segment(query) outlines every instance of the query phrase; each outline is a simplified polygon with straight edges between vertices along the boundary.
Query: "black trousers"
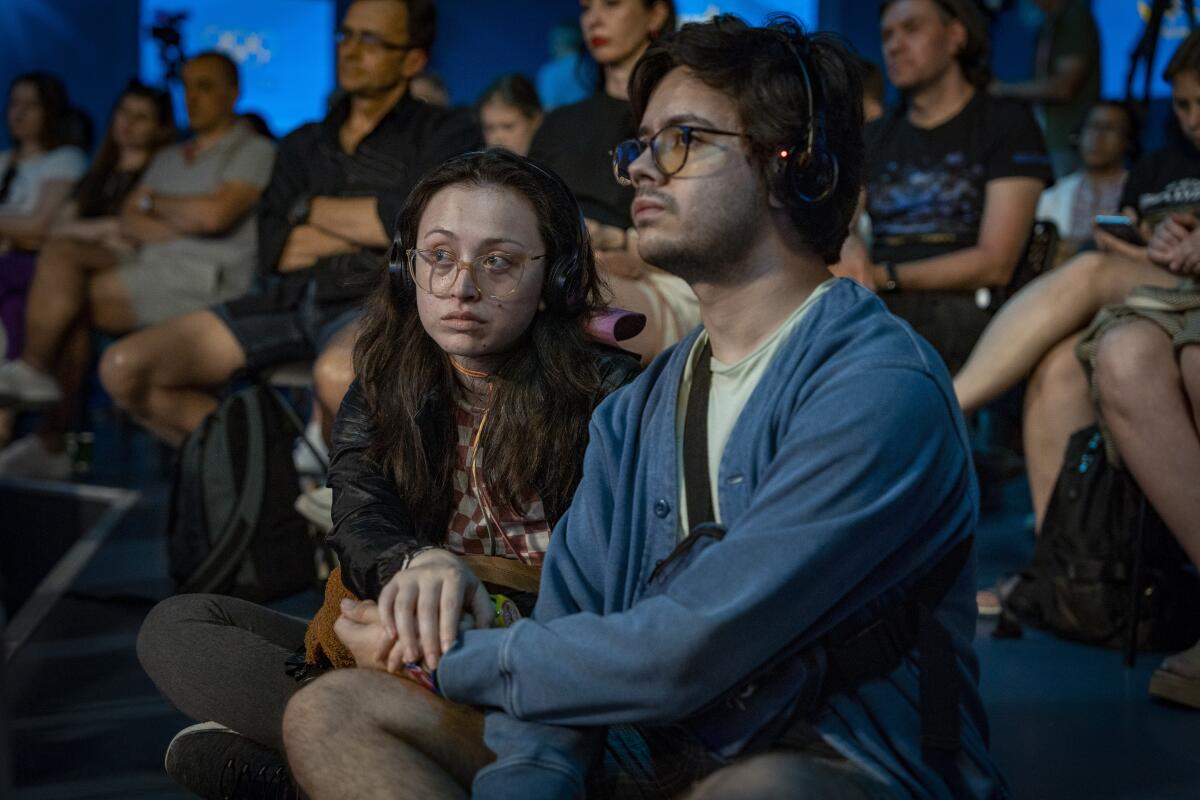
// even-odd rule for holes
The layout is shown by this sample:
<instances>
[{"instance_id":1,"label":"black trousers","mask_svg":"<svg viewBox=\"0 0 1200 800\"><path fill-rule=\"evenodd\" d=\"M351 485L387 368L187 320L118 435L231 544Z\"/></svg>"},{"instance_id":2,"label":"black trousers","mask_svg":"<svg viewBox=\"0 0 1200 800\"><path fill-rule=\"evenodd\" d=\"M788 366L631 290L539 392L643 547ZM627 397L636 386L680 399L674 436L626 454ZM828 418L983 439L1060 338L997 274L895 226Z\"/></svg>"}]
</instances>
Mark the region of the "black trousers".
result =
<instances>
[{"instance_id":1,"label":"black trousers","mask_svg":"<svg viewBox=\"0 0 1200 800\"><path fill-rule=\"evenodd\" d=\"M307 622L244 600L218 595L191 594L171 597L158 604L145 619L137 640L138 659L163 695L179 710L198 721L215 721L269 747L282 751L282 716L287 703L300 686L285 670L286 659L303 645Z\"/></svg>"}]
</instances>

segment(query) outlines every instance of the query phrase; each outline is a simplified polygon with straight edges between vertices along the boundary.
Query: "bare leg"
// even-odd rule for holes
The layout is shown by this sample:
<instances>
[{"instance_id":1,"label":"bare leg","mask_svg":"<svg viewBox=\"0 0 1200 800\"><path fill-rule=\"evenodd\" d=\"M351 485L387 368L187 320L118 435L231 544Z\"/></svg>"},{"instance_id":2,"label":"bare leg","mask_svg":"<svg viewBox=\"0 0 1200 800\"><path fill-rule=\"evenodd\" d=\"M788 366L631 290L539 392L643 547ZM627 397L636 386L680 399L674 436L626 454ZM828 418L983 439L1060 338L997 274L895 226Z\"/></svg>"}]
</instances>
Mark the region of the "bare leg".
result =
<instances>
[{"instance_id":1,"label":"bare leg","mask_svg":"<svg viewBox=\"0 0 1200 800\"><path fill-rule=\"evenodd\" d=\"M26 336L21 358L30 365L45 372L54 372L59 349L84 312L89 298L89 283L92 276L102 271L111 272L117 263L116 257L106 248L69 239L48 241L40 252L27 303Z\"/></svg>"},{"instance_id":2,"label":"bare leg","mask_svg":"<svg viewBox=\"0 0 1200 800\"><path fill-rule=\"evenodd\" d=\"M374 670L357 668L332 671L299 691L288 704L283 723L285 750L296 781L313 800L328 798L465 798L474 774L495 757L483 742L483 715L473 708L451 703L405 679Z\"/></svg>"},{"instance_id":3,"label":"bare leg","mask_svg":"<svg viewBox=\"0 0 1200 800\"><path fill-rule=\"evenodd\" d=\"M244 353L231 332L210 310L191 313L132 334L110 347L103 356L100 371L102 381L116 402L164 441L177 445L218 405L211 389L224 383L246 363Z\"/></svg>"},{"instance_id":4,"label":"bare leg","mask_svg":"<svg viewBox=\"0 0 1200 800\"><path fill-rule=\"evenodd\" d=\"M889 792L871 776L850 763L818 758L796 752L776 751L753 756L723 768L698 784L687 796L687 800L866 800L890 796Z\"/></svg>"},{"instance_id":5,"label":"bare leg","mask_svg":"<svg viewBox=\"0 0 1200 800\"><path fill-rule=\"evenodd\" d=\"M331 443L332 426L343 398L355 376L352 361L353 349L359 326L355 323L345 327L330 340L325 349L317 358L313 367L314 388L323 438L327 446Z\"/></svg>"},{"instance_id":6,"label":"bare leg","mask_svg":"<svg viewBox=\"0 0 1200 800\"><path fill-rule=\"evenodd\" d=\"M1102 338L1096 358L1096 379L1100 397L1100 406L1122 458L1146 496L1196 566L1200 566L1200 486L1195 477L1200 474L1200 440L1180 369L1169 337L1153 323L1138 320L1112 330ZM1188 372L1193 372L1197 358L1187 353Z\"/></svg>"},{"instance_id":7,"label":"bare leg","mask_svg":"<svg viewBox=\"0 0 1200 800\"><path fill-rule=\"evenodd\" d=\"M75 421L75 415L79 408L80 395L90 364L90 331L83 317L78 317L63 335L54 363L54 373L63 394L62 399L43 414L38 431L44 445L52 452L61 452L64 448L64 434ZM86 289L91 328L114 334L124 333L136 327L136 316L130 299L117 273L109 268L91 272Z\"/></svg>"},{"instance_id":8,"label":"bare leg","mask_svg":"<svg viewBox=\"0 0 1200 800\"><path fill-rule=\"evenodd\" d=\"M1075 334L1052 348L1031 376L1025 395L1023 422L1024 448L1033 509L1035 517L1035 531L1040 531L1048 503L1061 468L1066 445L1071 433L1096 421L1086 376L1074 352L1081 334Z\"/></svg>"},{"instance_id":9,"label":"bare leg","mask_svg":"<svg viewBox=\"0 0 1200 800\"><path fill-rule=\"evenodd\" d=\"M955 377L955 391L965 413L972 413L1020 381L1054 345L1086 326L1100 308L1123 300L1134 287L1147 284L1170 287L1178 283L1178 276L1145 262L1132 260L1119 255L1091 252L1082 254L1029 284L1005 304L987 327L968 360Z\"/></svg>"}]
</instances>

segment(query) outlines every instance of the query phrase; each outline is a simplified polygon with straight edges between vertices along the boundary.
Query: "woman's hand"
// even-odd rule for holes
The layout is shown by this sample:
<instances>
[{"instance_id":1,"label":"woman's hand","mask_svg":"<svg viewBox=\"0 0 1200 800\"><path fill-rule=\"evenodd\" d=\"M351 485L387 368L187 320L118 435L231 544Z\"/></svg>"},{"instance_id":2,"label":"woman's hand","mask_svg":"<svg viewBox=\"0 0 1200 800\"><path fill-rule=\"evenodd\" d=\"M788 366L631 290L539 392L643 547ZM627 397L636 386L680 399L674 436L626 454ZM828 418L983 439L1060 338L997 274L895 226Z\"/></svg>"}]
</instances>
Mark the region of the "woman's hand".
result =
<instances>
[{"instance_id":1,"label":"woman's hand","mask_svg":"<svg viewBox=\"0 0 1200 800\"><path fill-rule=\"evenodd\" d=\"M852 278L869 290L876 291L875 266L862 240L852 234L846 238L842 248L839 262L830 266L830 270L835 276Z\"/></svg>"},{"instance_id":2,"label":"woman's hand","mask_svg":"<svg viewBox=\"0 0 1200 800\"><path fill-rule=\"evenodd\" d=\"M1147 252L1149 257L1153 263L1179 273L1194 274L1200 261L1200 220L1190 213L1178 213L1172 215L1157 226L1150 241Z\"/></svg>"},{"instance_id":3,"label":"woman's hand","mask_svg":"<svg viewBox=\"0 0 1200 800\"><path fill-rule=\"evenodd\" d=\"M1093 238L1100 250L1121 255L1136 260L1147 261L1149 257L1146 246L1141 246L1129 243L1097 227L1093 232Z\"/></svg>"},{"instance_id":4,"label":"woman's hand","mask_svg":"<svg viewBox=\"0 0 1200 800\"><path fill-rule=\"evenodd\" d=\"M495 615L493 604L482 583L455 555L440 549L430 549L415 556L407 568L396 573L381 592L379 600L380 621L387 634L395 639L387 658L385 669L394 672L407 662L422 662L430 670L436 669L441 657L456 641L464 607L471 613L477 627L489 627Z\"/></svg>"}]
</instances>

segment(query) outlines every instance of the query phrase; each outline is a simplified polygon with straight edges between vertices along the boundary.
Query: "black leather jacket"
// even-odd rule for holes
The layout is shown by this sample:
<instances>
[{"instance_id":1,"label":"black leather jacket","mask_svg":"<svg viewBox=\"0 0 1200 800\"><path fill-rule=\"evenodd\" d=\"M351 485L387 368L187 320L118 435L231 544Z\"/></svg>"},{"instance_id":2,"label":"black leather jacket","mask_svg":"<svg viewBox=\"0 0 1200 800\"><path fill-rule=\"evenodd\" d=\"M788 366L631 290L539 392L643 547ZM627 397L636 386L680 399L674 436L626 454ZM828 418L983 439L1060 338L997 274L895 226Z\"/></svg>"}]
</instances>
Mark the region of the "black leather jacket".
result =
<instances>
[{"instance_id":1,"label":"black leather jacket","mask_svg":"<svg viewBox=\"0 0 1200 800\"><path fill-rule=\"evenodd\" d=\"M366 453L374 433L363 394L357 379L350 387L339 410L334 428L328 482L333 490L333 528L326 540L339 557L343 581L347 588L360 598L377 599L383 587L399 568L407 554L418 547L442 543L420 535L409 517L393 477ZM622 351L596 346L596 356L602 379L599 401L634 378L639 370L637 359Z\"/></svg>"}]
</instances>

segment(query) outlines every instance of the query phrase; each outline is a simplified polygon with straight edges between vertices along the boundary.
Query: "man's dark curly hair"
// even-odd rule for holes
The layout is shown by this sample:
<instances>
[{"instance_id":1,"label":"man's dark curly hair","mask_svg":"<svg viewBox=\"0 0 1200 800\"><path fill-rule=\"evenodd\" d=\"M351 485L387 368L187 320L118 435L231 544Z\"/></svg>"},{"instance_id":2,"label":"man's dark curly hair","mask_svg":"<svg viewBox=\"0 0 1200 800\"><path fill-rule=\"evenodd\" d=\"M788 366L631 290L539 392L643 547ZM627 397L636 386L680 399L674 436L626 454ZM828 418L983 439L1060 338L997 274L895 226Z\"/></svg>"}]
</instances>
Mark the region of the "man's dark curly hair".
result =
<instances>
[{"instance_id":1,"label":"man's dark curly hair","mask_svg":"<svg viewBox=\"0 0 1200 800\"><path fill-rule=\"evenodd\" d=\"M769 190L770 165L780 149L803 141L809 124L805 87L797 57L803 59L812 84L817 146L837 158L840 176L832 195L819 203L809 203L790 195L776 198L788 206L791 218L805 242L829 264L837 262L855 210L861 186L864 155L861 72L856 58L839 38L825 33L807 34L793 16L773 15L764 27L753 27L733 15L720 15L704 23L690 23L652 43L637 64L630 78L629 92L635 120L641 120L654 88L676 67L685 67L702 82L730 96L735 101L743 130L749 140L751 158L763 178L764 192Z\"/></svg>"}]
</instances>

